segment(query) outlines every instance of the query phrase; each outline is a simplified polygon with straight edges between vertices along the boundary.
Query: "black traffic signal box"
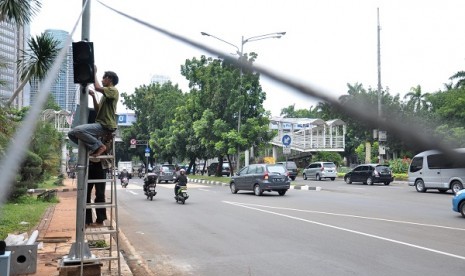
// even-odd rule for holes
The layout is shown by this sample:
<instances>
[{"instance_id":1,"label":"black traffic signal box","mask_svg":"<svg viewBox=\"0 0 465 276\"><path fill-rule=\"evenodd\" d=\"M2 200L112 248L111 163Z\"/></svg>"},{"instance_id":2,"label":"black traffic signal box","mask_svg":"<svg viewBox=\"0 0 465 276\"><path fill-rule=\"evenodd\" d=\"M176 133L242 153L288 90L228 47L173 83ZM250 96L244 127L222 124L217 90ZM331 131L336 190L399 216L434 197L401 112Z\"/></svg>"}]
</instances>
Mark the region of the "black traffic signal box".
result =
<instances>
[{"instance_id":1,"label":"black traffic signal box","mask_svg":"<svg viewBox=\"0 0 465 276\"><path fill-rule=\"evenodd\" d=\"M93 42L81 41L72 43L73 57L73 63L74 83L85 84L94 83L94 59Z\"/></svg>"}]
</instances>

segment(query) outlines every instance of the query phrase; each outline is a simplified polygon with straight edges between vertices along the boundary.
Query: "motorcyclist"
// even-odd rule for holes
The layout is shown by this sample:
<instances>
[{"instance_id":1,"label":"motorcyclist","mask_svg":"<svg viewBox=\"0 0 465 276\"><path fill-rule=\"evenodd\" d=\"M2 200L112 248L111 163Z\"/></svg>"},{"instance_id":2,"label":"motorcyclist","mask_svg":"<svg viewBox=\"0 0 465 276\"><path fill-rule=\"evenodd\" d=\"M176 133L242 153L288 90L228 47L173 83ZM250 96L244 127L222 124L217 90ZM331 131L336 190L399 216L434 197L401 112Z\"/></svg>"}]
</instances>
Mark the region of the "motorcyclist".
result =
<instances>
[{"instance_id":1,"label":"motorcyclist","mask_svg":"<svg viewBox=\"0 0 465 276\"><path fill-rule=\"evenodd\" d=\"M187 177L185 173L185 169L181 169L179 172L179 174L176 178L174 182L176 183L175 188L174 186L175 199L181 186L187 186Z\"/></svg>"},{"instance_id":2,"label":"motorcyclist","mask_svg":"<svg viewBox=\"0 0 465 276\"><path fill-rule=\"evenodd\" d=\"M143 188L145 195L147 192L147 188L149 184L155 184L156 186L157 176L155 173L150 172L145 176L144 181Z\"/></svg>"},{"instance_id":3,"label":"motorcyclist","mask_svg":"<svg viewBox=\"0 0 465 276\"><path fill-rule=\"evenodd\" d=\"M123 184L123 178L125 177L129 180L130 177L128 171L126 169L122 169L124 170L119 174L119 177L121 185Z\"/></svg>"},{"instance_id":4,"label":"motorcyclist","mask_svg":"<svg viewBox=\"0 0 465 276\"><path fill-rule=\"evenodd\" d=\"M142 170L143 170L142 166L138 168L138 175L140 179L142 176Z\"/></svg>"}]
</instances>

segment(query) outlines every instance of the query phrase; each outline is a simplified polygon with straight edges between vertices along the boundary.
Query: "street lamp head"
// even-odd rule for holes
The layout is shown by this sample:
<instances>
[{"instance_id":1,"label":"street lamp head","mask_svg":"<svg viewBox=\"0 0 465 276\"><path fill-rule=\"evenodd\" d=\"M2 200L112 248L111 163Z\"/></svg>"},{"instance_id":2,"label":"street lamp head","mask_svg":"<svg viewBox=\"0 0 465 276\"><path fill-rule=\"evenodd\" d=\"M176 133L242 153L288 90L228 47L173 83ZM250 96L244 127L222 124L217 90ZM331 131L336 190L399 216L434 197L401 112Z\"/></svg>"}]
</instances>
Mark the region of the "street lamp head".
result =
<instances>
[{"instance_id":1,"label":"street lamp head","mask_svg":"<svg viewBox=\"0 0 465 276\"><path fill-rule=\"evenodd\" d=\"M201 35L208 36L210 36L210 34L203 32L201 32Z\"/></svg>"},{"instance_id":2,"label":"street lamp head","mask_svg":"<svg viewBox=\"0 0 465 276\"><path fill-rule=\"evenodd\" d=\"M286 32L278 32L278 34L282 36L286 34Z\"/></svg>"}]
</instances>

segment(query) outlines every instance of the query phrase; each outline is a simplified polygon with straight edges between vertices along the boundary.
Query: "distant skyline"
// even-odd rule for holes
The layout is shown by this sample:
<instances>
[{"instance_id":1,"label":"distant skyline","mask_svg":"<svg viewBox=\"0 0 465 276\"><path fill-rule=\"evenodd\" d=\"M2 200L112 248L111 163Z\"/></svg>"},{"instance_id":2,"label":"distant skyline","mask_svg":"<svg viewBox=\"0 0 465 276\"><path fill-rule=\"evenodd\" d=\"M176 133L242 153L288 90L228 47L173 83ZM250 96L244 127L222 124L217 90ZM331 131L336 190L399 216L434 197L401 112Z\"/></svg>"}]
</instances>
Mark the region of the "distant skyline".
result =
<instances>
[{"instance_id":1,"label":"distant skyline","mask_svg":"<svg viewBox=\"0 0 465 276\"><path fill-rule=\"evenodd\" d=\"M465 67L465 38L461 35L465 26L465 18L462 14L465 9L465 1L453 0L440 1L394 0L347 0L307 1L291 0L284 2L276 0L235 1L233 5L218 5L218 1L208 0L199 1L177 0L160 2L147 0L113 0L103 2L157 26L187 37L226 53L234 53L236 49L230 45L199 33L205 31L241 48L241 36L246 38L269 33L285 31L286 35L279 39L268 39L244 44L244 53L258 52L257 63L291 78L320 89L335 98L347 93L347 84L361 83L366 88L377 88L377 7L380 11L381 39L381 79L383 88L388 88L392 95L404 95L413 87L421 85L423 92L434 92L444 88L444 84L449 82L448 78ZM180 66L187 60L207 53L173 40L128 20L109 10L94 0L91 4L91 33L90 40L94 42L99 78L105 70L114 70L120 77L119 90L130 94L139 86L149 84L153 75L166 75L184 91L188 91L187 82L180 73ZM71 30L81 10L82 1L43 0L41 12L31 22L31 34L36 35L48 29ZM293 104L299 109L316 105L318 101L301 95L266 78L262 78L262 89L267 92L266 109L272 111L272 116L279 116L280 110ZM80 22L78 32L73 38L80 41Z\"/></svg>"}]
</instances>

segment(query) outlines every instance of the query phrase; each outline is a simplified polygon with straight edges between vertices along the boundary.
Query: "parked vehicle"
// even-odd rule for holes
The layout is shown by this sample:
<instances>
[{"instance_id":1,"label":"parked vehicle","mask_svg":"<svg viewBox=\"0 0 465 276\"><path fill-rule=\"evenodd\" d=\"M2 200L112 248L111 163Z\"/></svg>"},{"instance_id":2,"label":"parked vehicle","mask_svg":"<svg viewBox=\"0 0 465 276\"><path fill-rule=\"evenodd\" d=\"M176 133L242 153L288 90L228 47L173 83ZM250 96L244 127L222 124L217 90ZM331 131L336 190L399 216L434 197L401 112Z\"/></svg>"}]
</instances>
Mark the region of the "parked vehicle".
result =
<instances>
[{"instance_id":1,"label":"parked vehicle","mask_svg":"<svg viewBox=\"0 0 465 276\"><path fill-rule=\"evenodd\" d=\"M290 179L295 180L297 176L298 172L298 169L296 163L292 161L286 161L284 162L278 162L275 164L280 164L284 165L287 170L289 173L289 175Z\"/></svg>"},{"instance_id":2,"label":"parked vehicle","mask_svg":"<svg viewBox=\"0 0 465 276\"><path fill-rule=\"evenodd\" d=\"M372 185L375 183L384 183L384 185L389 185L393 180L392 172L388 166L379 164L361 164L353 169L352 171L345 174L344 179L347 184L350 184L354 182L361 182L368 185Z\"/></svg>"},{"instance_id":3,"label":"parked vehicle","mask_svg":"<svg viewBox=\"0 0 465 276\"><path fill-rule=\"evenodd\" d=\"M174 184L174 180L176 177L176 173L175 166L171 164L164 164L156 167L156 171L158 179L158 183L160 183L163 181L165 181L165 183L168 183L168 181L173 181Z\"/></svg>"},{"instance_id":4,"label":"parked vehicle","mask_svg":"<svg viewBox=\"0 0 465 276\"><path fill-rule=\"evenodd\" d=\"M452 200L453 210L460 213L465 219L465 189L462 189L456 193Z\"/></svg>"},{"instance_id":5,"label":"parked vehicle","mask_svg":"<svg viewBox=\"0 0 465 276\"><path fill-rule=\"evenodd\" d=\"M455 194L464 188L465 178L465 165L462 161L465 160L465 148L456 149L458 154L463 156L461 160L455 161L451 158L436 150L430 150L422 152L414 156L409 167L408 178L408 182L409 186L414 186L418 192L425 192L429 189L438 189L439 192L444 193L451 189Z\"/></svg>"},{"instance_id":6,"label":"parked vehicle","mask_svg":"<svg viewBox=\"0 0 465 276\"><path fill-rule=\"evenodd\" d=\"M187 187L185 186L180 186L180 187L176 196L175 197L176 202L179 203L185 204L185 202L189 197L189 196L187 192Z\"/></svg>"},{"instance_id":7,"label":"parked vehicle","mask_svg":"<svg viewBox=\"0 0 465 276\"><path fill-rule=\"evenodd\" d=\"M207 169L208 176L214 175L216 174L219 163L218 162L214 162L210 164ZM228 162L223 162L221 173L222 176L227 176L229 177L231 173L230 170L230 166Z\"/></svg>"},{"instance_id":8,"label":"parked vehicle","mask_svg":"<svg viewBox=\"0 0 465 276\"><path fill-rule=\"evenodd\" d=\"M337 176L337 172L336 165L332 162L314 162L307 166L303 171L303 179L306 180L309 178L313 178L319 181L324 178L328 178L334 181Z\"/></svg>"},{"instance_id":9,"label":"parked vehicle","mask_svg":"<svg viewBox=\"0 0 465 276\"><path fill-rule=\"evenodd\" d=\"M230 186L230 191L234 194L241 190L253 191L256 196L262 195L264 191L269 191L267 192L276 191L281 196L285 195L290 186L290 182L287 170L282 164L252 164L244 167L235 175L231 177Z\"/></svg>"}]
</instances>

